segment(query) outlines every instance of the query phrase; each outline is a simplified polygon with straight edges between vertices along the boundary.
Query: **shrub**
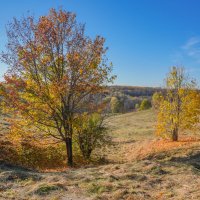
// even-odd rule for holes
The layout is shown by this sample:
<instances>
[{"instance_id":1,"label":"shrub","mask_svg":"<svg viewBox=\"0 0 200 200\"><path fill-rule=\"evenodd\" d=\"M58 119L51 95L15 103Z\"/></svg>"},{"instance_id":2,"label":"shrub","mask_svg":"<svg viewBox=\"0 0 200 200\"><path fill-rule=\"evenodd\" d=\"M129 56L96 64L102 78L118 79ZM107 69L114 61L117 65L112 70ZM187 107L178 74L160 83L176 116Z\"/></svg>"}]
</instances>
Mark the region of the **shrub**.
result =
<instances>
[{"instance_id":1,"label":"shrub","mask_svg":"<svg viewBox=\"0 0 200 200\"><path fill-rule=\"evenodd\" d=\"M112 97L110 102L111 112L114 113L119 113L120 112L122 108L122 104L118 98L116 97Z\"/></svg>"},{"instance_id":2,"label":"shrub","mask_svg":"<svg viewBox=\"0 0 200 200\"><path fill-rule=\"evenodd\" d=\"M65 163L65 161L64 163L66 157L65 148L63 144L54 144L42 145L32 144L28 142L23 142L25 143L22 143L19 151L18 152L19 160L20 164L26 166L26 167L43 169L50 168L64 167Z\"/></svg>"},{"instance_id":3,"label":"shrub","mask_svg":"<svg viewBox=\"0 0 200 200\"><path fill-rule=\"evenodd\" d=\"M104 125L103 120L104 119L100 114L96 113L89 115L87 114L83 114L81 118L78 119L76 125L75 129L77 141L82 154L85 159L89 159L94 149L103 147L104 146L109 143L110 138L107 133L107 129Z\"/></svg>"},{"instance_id":4,"label":"shrub","mask_svg":"<svg viewBox=\"0 0 200 200\"><path fill-rule=\"evenodd\" d=\"M140 108L140 106L137 102L137 104L135 104L135 108L136 110Z\"/></svg>"},{"instance_id":5,"label":"shrub","mask_svg":"<svg viewBox=\"0 0 200 200\"><path fill-rule=\"evenodd\" d=\"M65 150L65 146L62 144L45 144L44 140L42 144L41 144L32 140L27 140L26 136L24 136L23 141L16 141L16 140L11 142L7 141L1 141L0 144L0 160L2 160L7 163L13 164L33 169L44 169L51 168L51 169L65 166L65 160L66 155Z\"/></svg>"},{"instance_id":6,"label":"shrub","mask_svg":"<svg viewBox=\"0 0 200 200\"><path fill-rule=\"evenodd\" d=\"M145 110L151 108L151 102L149 100L145 99L141 102L140 109L141 110Z\"/></svg>"}]
</instances>

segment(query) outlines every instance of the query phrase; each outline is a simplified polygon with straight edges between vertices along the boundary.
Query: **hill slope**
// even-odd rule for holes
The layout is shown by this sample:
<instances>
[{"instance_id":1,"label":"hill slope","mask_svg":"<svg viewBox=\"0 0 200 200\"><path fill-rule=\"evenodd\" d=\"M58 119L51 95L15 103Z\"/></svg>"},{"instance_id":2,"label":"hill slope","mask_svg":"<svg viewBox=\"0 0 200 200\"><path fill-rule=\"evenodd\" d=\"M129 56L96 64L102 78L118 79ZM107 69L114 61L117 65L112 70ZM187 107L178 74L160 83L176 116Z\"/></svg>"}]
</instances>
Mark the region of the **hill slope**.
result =
<instances>
[{"instance_id":1,"label":"hill slope","mask_svg":"<svg viewBox=\"0 0 200 200\"><path fill-rule=\"evenodd\" d=\"M198 139L188 138L186 134L182 138L180 142L166 142L156 139L154 135L154 126L155 118L152 110L136 112L126 114L118 115L109 118L107 122L110 129L110 133L113 139L113 144L105 153L108 163L100 165L84 167L77 169L69 169L64 172L41 172L31 171L0 163L0 199L28 199L75 200L99 199L106 200L117 200L124 199L128 200L139 199L175 199L200 199L200 142Z\"/></svg>"}]
</instances>

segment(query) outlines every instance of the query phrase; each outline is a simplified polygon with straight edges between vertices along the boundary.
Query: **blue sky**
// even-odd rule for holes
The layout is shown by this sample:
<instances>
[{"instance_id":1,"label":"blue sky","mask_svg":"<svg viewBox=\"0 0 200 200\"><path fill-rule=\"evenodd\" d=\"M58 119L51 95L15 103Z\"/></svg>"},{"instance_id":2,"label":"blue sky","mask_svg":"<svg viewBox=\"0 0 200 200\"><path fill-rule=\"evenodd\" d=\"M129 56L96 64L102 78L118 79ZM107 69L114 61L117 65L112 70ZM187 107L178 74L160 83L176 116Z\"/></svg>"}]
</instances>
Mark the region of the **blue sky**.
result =
<instances>
[{"instance_id":1,"label":"blue sky","mask_svg":"<svg viewBox=\"0 0 200 200\"><path fill-rule=\"evenodd\" d=\"M65 9L76 13L78 21L86 24L87 34L92 37L96 35L103 35L106 39L106 44L109 48L108 56L109 60L113 62L114 66L114 72L118 77L114 84L123 85L152 86L162 86L164 78L172 65L179 65L184 66L191 75L200 80L200 1L196 0L7 0L0 2L0 51L2 51L6 42L6 38L5 27L6 23L14 17L19 17L25 14L29 11L37 16L45 15L51 7L58 8L62 6ZM0 63L0 76L2 77L8 67Z\"/></svg>"}]
</instances>

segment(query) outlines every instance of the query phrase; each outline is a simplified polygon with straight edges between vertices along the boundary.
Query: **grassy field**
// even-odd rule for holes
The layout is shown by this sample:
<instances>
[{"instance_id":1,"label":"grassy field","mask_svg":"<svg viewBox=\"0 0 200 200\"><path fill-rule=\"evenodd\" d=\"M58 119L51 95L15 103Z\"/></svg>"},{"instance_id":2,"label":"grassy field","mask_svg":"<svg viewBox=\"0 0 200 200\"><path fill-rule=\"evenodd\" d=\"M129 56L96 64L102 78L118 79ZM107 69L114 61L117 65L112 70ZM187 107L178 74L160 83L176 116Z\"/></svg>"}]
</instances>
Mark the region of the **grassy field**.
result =
<instances>
[{"instance_id":1,"label":"grassy field","mask_svg":"<svg viewBox=\"0 0 200 200\"><path fill-rule=\"evenodd\" d=\"M200 199L200 142L196 136L189 137L186 135L182 135L179 142L164 141L156 137L154 133L155 117L152 110L117 115L110 117L107 122L112 140L112 145L103 152L105 159L104 164L86 166L76 169L70 169L60 172L37 172L15 167L1 163L0 166L0 199L32 199L67 200L126 200L167 199L181 200L190 199Z\"/></svg>"}]
</instances>

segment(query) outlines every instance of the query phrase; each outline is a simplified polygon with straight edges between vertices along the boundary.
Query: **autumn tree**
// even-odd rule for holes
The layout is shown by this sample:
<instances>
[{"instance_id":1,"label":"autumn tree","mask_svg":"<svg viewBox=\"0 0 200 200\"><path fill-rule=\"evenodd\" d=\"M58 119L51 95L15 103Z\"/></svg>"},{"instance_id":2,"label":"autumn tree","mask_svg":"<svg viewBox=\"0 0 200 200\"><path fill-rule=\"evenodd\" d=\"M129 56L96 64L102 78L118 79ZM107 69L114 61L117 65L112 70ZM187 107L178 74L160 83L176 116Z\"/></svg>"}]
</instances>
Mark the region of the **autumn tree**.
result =
<instances>
[{"instance_id":1,"label":"autumn tree","mask_svg":"<svg viewBox=\"0 0 200 200\"><path fill-rule=\"evenodd\" d=\"M42 134L50 136L65 143L66 147L68 164L72 165L73 161L72 146L73 124L77 116L84 110L89 109L92 105L92 101L88 101L88 96L94 96L100 94L108 83L113 81L114 77L110 75L112 70L112 65L108 64L106 56L107 48L104 48L105 38L98 36L93 39L85 35L85 26L76 22L76 14L62 10L57 11L52 8L48 14L37 19L32 16L24 17L20 20L15 18L7 27L7 34L8 40L7 47L7 51L1 54L1 60L9 66L9 69L5 76L5 80L2 86L1 95L4 100L4 107L8 108L18 115L20 120L24 122L29 128L29 130L38 131Z\"/></svg>"},{"instance_id":2,"label":"autumn tree","mask_svg":"<svg viewBox=\"0 0 200 200\"><path fill-rule=\"evenodd\" d=\"M196 85L194 81L189 79L183 68L173 67L168 75L166 79L166 93L161 99L160 103L157 116L157 134L169 138L169 137L174 141L178 141L178 136L180 131L191 130L196 128L199 122L200 104L200 95L196 88Z\"/></svg>"},{"instance_id":3,"label":"autumn tree","mask_svg":"<svg viewBox=\"0 0 200 200\"><path fill-rule=\"evenodd\" d=\"M135 105L135 109L137 110L141 107L140 106L137 102Z\"/></svg>"},{"instance_id":4,"label":"autumn tree","mask_svg":"<svg viewBox=\"0 0 200 200\"><path fill-rule=\"evenodd\" d=\"M151 108L151 102L147 99L143 99L143 101L142 101L139 109L141 110L145 110Z\"/></svg>"},{"instance_id":5,"label":"autumn tree","mask_svg":"<svg viewBox=\"0 0 200 200\"><path fill-rule=\"evenodd\" d=\"M122 109L122 104L118 98L116 97L112 97L110 101L110 106L112 114L113 113L119 113Z\"/></svg>"}]
</instances>

